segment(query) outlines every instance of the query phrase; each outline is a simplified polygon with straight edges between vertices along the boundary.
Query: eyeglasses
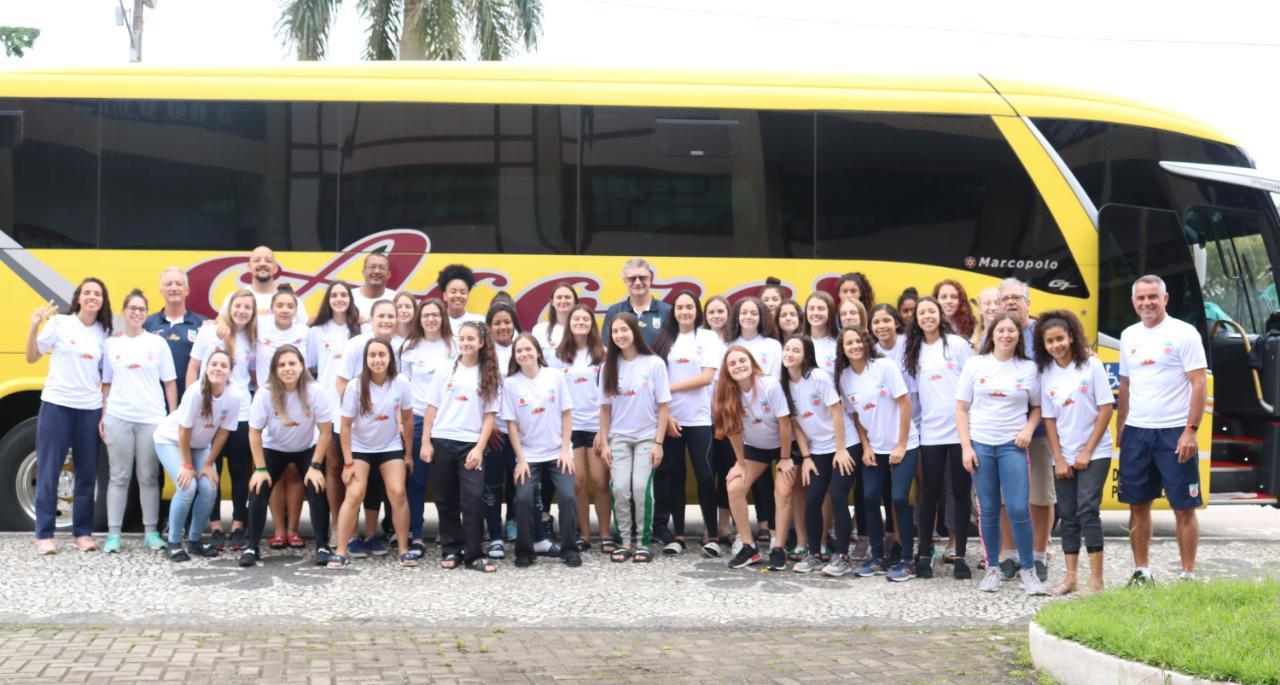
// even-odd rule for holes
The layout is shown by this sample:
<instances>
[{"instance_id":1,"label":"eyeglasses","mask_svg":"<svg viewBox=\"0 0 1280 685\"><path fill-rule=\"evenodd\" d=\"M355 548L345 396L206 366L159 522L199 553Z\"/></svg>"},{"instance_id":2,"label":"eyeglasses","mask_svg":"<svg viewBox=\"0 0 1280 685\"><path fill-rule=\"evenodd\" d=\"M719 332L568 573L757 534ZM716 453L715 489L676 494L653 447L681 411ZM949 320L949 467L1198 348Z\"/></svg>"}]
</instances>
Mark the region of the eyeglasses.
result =
<instances>
[{"instance_id":1,"label":"eyeglasses","mask_svg":"<svg viewBox=\"0 0 1280 685\"><path fill-rule=\"evenodd\" d=\"M124 308L126 312L131 313L146 313L147 309L143 306L135 306L131 305Z\"/></svg>"},{"instance_id":2,"label":"eyeglasses","mask_svg":"<svg viewBox=\"0 0 1280 685\"><path fill-rule=\"evenodd\" d=\"M651 278L647 275L635 275L631 276L624 276L624 281L634 283L638 283L647 282Z\"/></svg>"},{"instance_id":3,"label":"eyeglasses","mask_svg":"<svg viewBox=\"0 0 1280 685\"><path fill-rule=\"evenodd\" d=\"M1023 295L1015 294L1001 296L998 300L1002 303L1009 303L1022 301L1026 299Z\"/></svg>"}]
</instances>

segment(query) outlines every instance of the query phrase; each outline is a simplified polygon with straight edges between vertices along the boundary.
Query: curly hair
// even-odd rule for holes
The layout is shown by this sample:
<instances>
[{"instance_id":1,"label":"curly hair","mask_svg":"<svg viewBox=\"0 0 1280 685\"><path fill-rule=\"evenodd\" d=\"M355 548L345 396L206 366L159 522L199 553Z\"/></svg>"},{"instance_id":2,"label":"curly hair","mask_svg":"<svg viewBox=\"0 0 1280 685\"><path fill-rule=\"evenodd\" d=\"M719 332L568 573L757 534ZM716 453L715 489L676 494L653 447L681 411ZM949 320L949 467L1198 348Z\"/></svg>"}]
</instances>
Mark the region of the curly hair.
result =
<instances>
[{"instance_id":1,"label":"curly hair","mask_svg":"<svg viewBox=\"0 0 1280 685\"><path fill-rule=\"evenodd\" d=\"M479 395L485 402L490 402L497 398L501 385L501 377L493 342L486 325L472 321L467 321L459 326L459 338L464 330L470 328L476 331L480 341L480 347L477 353L477 357L479 365ZM454 364L454 371L462 359L460 355Z\"/></svg>"},{"instance_id":2,"label":"curly hair","mask_svg":"<svg viewBox=\"0 0 1280 685\"><path fill-rule=\"evenodd\" d=\"M467 286L468 290L474 288L475 281L473 271L465 265L461 264L450 264L441 269L438 273L437 280L438 285L443 292L446 288L448 283L454 280L460 280Z\"/></svg>"},{"instance_id":3,"label":"curly hair","mask_svg":"<svg viewBox=\"0 0 1280 685\"><path fill-rule=\"evenodd\" d=\"M1078 368L1084 368L1092 354L1082 323L1074 313L1068 310L1050 310L1039 314L1036 318L1037 322L1033 339L1034 357L1038 370L1043 373L1055 360L1048 351L1044 341L1045 334L1052 329L1063 329L1070 338L1071 361Z\"/></svg>"},{"instance_id":4,"label":"curly hair","mask_svg":"<svg viewBox=\"0 0 1280 685\"><path fill-rule=\"evenodd\" d=\"M81 292L86 284L95 284L102 290L102 304L94 319L102 327L108 337L113 333L113 315L108 292L104 282L100 279L95 277L86 277L74 290L68 310L68 315L77 315L81 309L80 300Z\"/></svg>"},{"instance_id":5,"label":"curly hair","mask_svg":"<svg viewBox=\"0 0 1280 685\"><path fill-rule=\"evenodd\" d=\"M767 309L759 298L753 297L744 297L735 302L731 310L728 325L730 340L736 340L741 337L740 312L745 304L754 304L759 315L759 322L757 330L758 335L777 339L777 335L772 318L768 316Z\"/></svg>"},{"instance_id":6,"label":"curly hair","mask_svg":"<svg viewBox=\"0 0 1280 685\"><path fill-rule=\"evenodd\" d=\"M842 275L837 282L836 289L836 297L839 297L840 286L847 282L852 282L858 287L859 293L858 299L862 304L865 310L871 309L875 303L875 298L873 288L867 276L861 272L850 272Z\"/></svg>"}]
</instances>

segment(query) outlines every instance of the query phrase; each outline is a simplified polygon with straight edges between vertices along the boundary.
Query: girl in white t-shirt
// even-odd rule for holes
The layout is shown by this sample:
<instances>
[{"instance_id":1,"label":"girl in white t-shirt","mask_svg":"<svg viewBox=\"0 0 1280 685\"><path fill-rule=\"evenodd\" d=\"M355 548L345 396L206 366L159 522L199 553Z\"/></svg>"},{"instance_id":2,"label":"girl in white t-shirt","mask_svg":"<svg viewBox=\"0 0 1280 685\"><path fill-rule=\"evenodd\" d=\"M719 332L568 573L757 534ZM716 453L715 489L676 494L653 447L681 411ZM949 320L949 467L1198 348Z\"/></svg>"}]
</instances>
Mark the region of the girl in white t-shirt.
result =
<instances>
[{"instance_id":1,"label":"girl in white t-shirt","mask_svg":"<svg viewBox=\"0 0 1280 685\"><path fill-rule=\"evenodd\" d=\"M713 423L717 437L729 441L736 461L726 476L727 498L742 546L729 563L730 568L742 568L759 562L761 558L751 534L746 498L755 483L771 469L774 461L789 462L791 458L792 428L787 400L778 379L765 374L750 351L741 345L731 345L727 351L722 363L713 404Z\"/></svg>"},{"instance_id":2,"label":"girl in white t-shirt","mask_svg":"<svg viewBox=\"0 0 1280 685\"><path fill-rule=\"evenodd\" d=\"M305 367L305 356L300 350L287 343L273 352L264 386L260 388L251 402L250 422L250 443L256 470L250 481L249 526L249 544L238 562L241 567L253 567L260 558L260 546L270 495L291 464L302 475L316 538L315 564L323 566L330 562L328 501L325 496L325 454L332 435L334 405L331 395L316 384Z\"/></svg>"},{"instance_id":3,"label":"girl in white t-shirt","mask_svg":"<svg viewBox=\"0 0 1280 685\"><path fill-rule=\"evenodd\" d=\"M347 341L361 334L359 314L353 306L352 288L343 282L333 282L327 289L319 311L308 332L308 341L306 349L308 368L315 369L315 378L321 390L329 394L333 405L337 406L339 398L336 388L336 380L343 361L343 356ZM331 514L330 531L336 530L336 519L346 494L341 477L343 459L338 441L329 440L326 456L326 482L325 491ZM332 550L335 540L326 541Z\"/></svg>"},{"instance_id":4,"label":"girl in white t-shirt","mask_svg":"<svg viewBox=\"0 0 1280 685\"><path fill-rule=\"evenodd\" d=\"M834 299L826 292L818 291L811 294L805 302L805 317L801 331L813 341L817 367L834 377L837 354L836 334L838 330L835 326L836 310Z\"/></svg>"},{"instance_id":5,"label":"girl in white t-shirt","mask_svg":"<svg viewBox=\"0 0 1280 685\"><path fill-rule=\"evenodd\" d=\"M483 554L481 547L484 525L483 475L484 450L493 434L501 398L502 386L493 348L484 326L475 322L463 322L456 334L458 357L450 368L435 374L428 396L428 406L423 422L423 438L419 459L431 465L431 482L436 501L440 525L441 569L455 569L464 563L471 569L492 574L498 567Z\"/></svg>"},{"instance_id":6,"label":"girl in white t-shirt","mask_svg":"<svg viewBox=\"0 0 1280 685\"><path fill-rule=\"evenodd\" d=\"M271 361L276 350L285 345L294 346L306 357L309 332L306 322L297 316L301 306L291 286L282 283L270 299L268 318L259 316L255 357L255 375L259 388L264 387L271 372ZM273 489L270 501L270 510L276 531L269 544L275 550L287 546L298 548L305 544L297 531L304 497L303 474L292 468L286 468L280 479L282 487Z\"/></svg>"},{"instance_id":7,"label":"girl in white t-shirt","mask_svg":"<svg viewBox=\"0 0 1280 685\"><path fill-rule=\"evenodd\" d=\"M108 450L110 477L107 495L109 533L104 548L108 552L120 552L121 532L130 484L136 466L138 476L139 496L145 533L144 545L152 549L164 549L165 544L157 529L160 503L160 465L155 452L153 437L156 427L165 416L177 406L176 372L169 344L159 336L147 333L142 326L147 316L147 298L136 288L125 297L122 315L125 326L123 335L106 339L104 354L102 392L104 406L101 433Z\"/></svg>"},{"instance_id":8,"label":"girl in white t-shirt","mask_svg":"<svg viewBox=\"0 0 1280 685\"><path fill-rule=\"evenodd\" d=\"M759 290L759 297L767 312L767 316L777 321L779 309L781 304L786 298L786 294L784 291L780 280L774 277L767 277L765 285Z\"/></svg>"},{"instance_id":9,"label":"girl in white t-shirt","mask_svg":"<svg viewBox=\"0 0 1280 685\"><path fill-rule=\"evenodd\" d=\"M699 502L706 530L714 531L718 528L715 501L716 478L712 450L711 402L713 378L723 357L723 345L715 334L704 328L701 304L691 291L681 290L672 301L672 306L654 343L654 353L666 361L671 397L667 431L663 441L664 458L655 475L655 535L664 544L663 553L678 554L685 549L686 468L684 456L687 451L695 473ZM703 537L703 546L712 542L711 537Z\"/></svg>"},{"instance_id":10,"label":"girl in white t-shirt","mask_svg":"<svg viewBox=\"0 0 1280 685\"><path fill-rule=\"evenodd\" d=\"M537 323L532 329L532 333L541 346L544 358L549 360L555 356L556 350L568 331L568 319L571 309L578 304L579 298L572 283L566 282L561 282L554 287L551 293L546 321Z\"/></svg>"},{"instance_id":11,"label":"girl in white t-shirt","mask_svg":"<svg viewBox=\"0 0 1280 685\"><path fill-rule=\"evenodd\" d=\"M763 305L756 297L746 297L734 303L730 319L730 335L733 340L731 345L740 345L748 349L767 376L778 378L781 367L780 355L781 348L772 319L762 313L766 311Z\"/></svg>"},{"instance_id":12,"label":"girl in white t-shirt","mask_svg":"<svg viewBox=\"0 0 1280 685\"><path fill-rule=\"evenodd\" d=\"M202 544L202 532L219 498L219 475L214 462L229 436L237 428L241 404L247 403L249 399L229 382L235 364L227 351L214 350L206 357L201 382L188 385L179 406L160 423L153 436L157 456L175 486L169 514L168 557L175 562L188 561L191 556L217 557L219 550L218 546ZM189 515L188 549L182 549L183 527Z\"/></svg>"},{"instance_id":13,"label":"girl in white t-shirt","mask_svg":"<svg viewBox=\"0 0 1280 685\"><path fill-rule=\"evenodd\" d=\"M651 540L653 517L653 471L663 460L663 438L666 434L671 396L666 365L662 359L653 354L641 334L637 318L633 314L624 312L615 316L610 323L610 342L600 376L600 426L595 445L610 468L613 497L615 528L622 537L621 546L610 555L611 562L624 562L629 559L641 563L652 561ZM633 523L638 536L631 535Z\"/></svg>"},{"instance_id":14,"label":"girl in white t-shirt","mask_svg":"<svg viewBox=\"0 0 1280 685\"><path fill-rule=\"evenodd\" d=\"M97 464L97 440L103 400L100 388L104 341L111 335L112 321L109 300L105 286L98 278L85 278L74 291L68 315L58 315L54 303L38 308L32 316L25 350L28 363L34 364L47 353L51 353L37 421L36 538L37 552L42 555L56 554L57 549L52 540L57 516L57 490L68 450L71 451L75 482L73 505L73 531L77 547L85 552L96 549L92 533Z\"/></svg>"},{"instance_id":15,"label":"girl in white t-shirt","mask_svg":"<svg viewBox=\"0 0 1280 685\"><path fill-rule=\"evenodd\" d=\"M802 331L804 316L801 305L793 300L788 299L779 303L773 316L775 323L775 330L780 343L788 337Z\"/></svg>"},{"instance_id":16,"label":"girl in white t-shirt","mask_svg":"<svg viewBox=\"0 0 1280 685\"><path fill-rule=\"evenodd\" d=\"M1103 588L1103 538L1099 510L1111 463L1112 443L1109 425L1113 412L1113 397L1107 372L1097 357L1092 354L1080 320L1069 310L1056 310L1039 314L1035 335L1035 357L1040 376L1042 414L1054 461L1062 543L1067 572L1064 581L1049 591L1053 596L1075 592L1082 536L1090 563L1089 589L1096 592Z\"/></svg>"},{"instance_id":17,"label":"girl in white t-shirt","mask_svg":"<svg viewBox=\"0 0 1280 685\"><path fill-rule=\"evenodd\" d=\"M413 401L413 442L412 453L416 455L421 452L423 427L430 387L436 374L450 367L457 354L444 303L437 298L430 298L419 303L411 331L399 350L400 368L411 384ZM419 459L412 469L407 487L407 497L409 509L410 553L420 557L426 552L422 533L426 490L429 480L429 465Z\"/></svg>"},{"instance_id":18,"label":"girl in white t-shirt","mask_svg":"<svg viewBox=\"0 0 1280 685\"><path fill-rule=\"evenodd\" d=\"M487 552L492 558L505 558L503 543L504 539L515 537L514 499L515 495L514 473L515 455L506 436L506 423L498 420L496 427L500 439L486 451L484 459L484 494L486 526L489 540ZM499 374L504 377L515 368L512 361L512 346L515 336L522 332L517 315L512 305L500 300L496 296L485 317L488 334L492 342ZM546 536L542 531L540 518L537 539L542 542ZM506 517L502 516L504 503L506 507Z\"/></svg>"},{"instance_id":19,"label":"girl in white t-shirt","mask_svg":"<svg viewBox=\"0 0 1280 685\"><path fill-rule=\"evenodd\" d=\"M864 578L887 573L889 580L899 582L910 580L918 573L912 561L914 546L914 516L909 497L915 477L919 453L919 437L911 416L910 399L898 365L875 350L873 338L862 327L843 330L839 340L842 352L838 386L847 412L855 415L862 448L862 467L860 477L864 502L871 503L866 515L870 540L870 558L853 572ZM899 558L886 558L884 546L884 524L879 505L886 490L890 492L901 548Z\"/></svg>"},{"instance_id":20,"label":"girl in white t-shirt","mask_svg":"<svg viewBox=\"0 0 1280 685\"><path fill-rule=\"evenodd\" d=\"M257 337L257 302L253 292L247 289L240 289L232 294L214 324L203 326L199 331L192 349L185 383L189 388L199 376L202 365L212 351L226 351L233 357L234 363L228 383L246 400L239 405L238 426L226 440L223 454L214 454L213 461L221 474L221 457L225 456L231 480L233 518L230 540L224 538L219 508L216 502L211 514L211 544L215 547L242 550L246 543L245 530L247 514L248 483L251 473L252 459L248 442L248 421L250 389L253 383ZM227 334L221 338L218 334L219 329Z\"/></svg>"},{"instance_id":21,"label":"girl in white t-shirt","mask_svg":"<svg viewBox=\"0 0 1280 685\"><path fill-rule=\"evenodd\" d=\"M516 567L527 566L533 563L536 550L534 542L535 528L539 515L535 505L537 491L545 476L550 478L555 493L559 495L561 530L566 540L577 540L577 505L574 493L574 466L571 443L573 402L562 372L547 367L539 342L532 334L524 333L517 337L513 345L513 356L517 369L503 380L501 419L508 425L508 437L516 458L513 478L516 488L515 505L517 525ZM575 545L566 545L561 554L564 563L571 567L581 566L580 553ZM549 501L552 491L543 490L543 501Z\"/></svg>"},{"instance_id":22,"label":"girl in white t-shirt","mask_svg":"<svg viewBox=\"0 0 1280 685\"><path fill-rule=\"evenodd\" d=\"M578 508L579 536L574 545L580 553L590 549L590 535L587 487L589 481L595 494L594 503L603 545L609 547L613 539L608 535L611 519L611 503L609 485L609 469L593 446L599 427L599 374L604 354L593 310L588 305L578 304L571 308L567 319L568 332L562 339L551 362L563 374L573 405L571 443L574 455L575 499ZM612 548L607 548L605 553L612 553ZM569 541L562 535L563 543Z\"/></svg>"},{"instance_id":23,"label":"girl in white t-shirt","mask_svg":"<svg viewBox=\"0 0 1280 685\"><path fill-rule=\"evenodd\" d=\"M731 535L726 483L725 479L728 472L735 462L733 451L728 441L718 437L713 437L712 447L713 457L716 473L716 499L718 527L711 542L703 545L703 553L710 557L719 557L722 552L721 543L727 541ZM705 328L715 334L722 344L727 345L731 342L729 320L731 306L727 299L719 294L707 299L704 305L704 318ZM712 388L713 396L720 374L716 374L713 379Z\"/></svg>"},{"instance_id":24,"label":"girl in white t-shirt","mask_svg":"<svg viewBox=\"0 0 1280 685\"><path fill-rule=\"evenodd\" d=\"M416 566L418 556L409 553L408 512L405 490L406 473L413 468L412 441L412 395L408 380L397 372L394 350L390 342L376 337L367 343L361 355L363 362L360 375L345 387L340 406L342 429L340 436L344 459L343 472L346 494L340 515L337 550L328 563L328 568L344 568L349 562L348 539L355 534L357 517L364 498L366 485L374 467L380 472L390 506L401 566Z\"/></svg>"},{"instance_id":25,"label":"girl in white t-shirt","mask_svg":"<svg viewBox=\"0 0 1280 685\"><path fill-rule=\"evenodd\" d=\"M978 590L992 592L999 590L1000 514L1002 502L1008 514L1021 566L1020 574L1025 591L1033 596L1047 593L1035 572L1032 550L1032 530L1028 506L1029 481L1027 448L1041 416L1039 378L1035 364L1026 357L1020 322L1012 312L997 315L979 356L971 358L965 365L957 382L956 423L966 469L973 475L981 512L979 523L988 563Z\"/></svg>"},{"instance_id":26,"label":"girl in white t-shirt","mask_svg":"<svg viewBox=\"0 0 1280 685\"><path fill-rule=\"evenodd\" d=\"M412 331L417 307L417 302L412 294L403 291L395 293L392 300L396 313L396 327L392 342L398 356L402 344L410 335Z\"/></svg>"},{"instance_id":27,"label":"girl in white t-shirt","mask_svg":"<svg viewBox=\"0 0 1280 685\"><path fill-rule=\"evenodd\" d=\"M960 524L949 527L948 551L954 550L953 573L956 579L971 579L971 572L965 560L967 544L967 522L970 517L972 497L972 481L970 473L965 469L955 421L955 397L960 374L972 351L969 341L952 333L940 304L933 297L922 297L917 302L915 314L904 344L903 364L916 387L920 410L919 428L921 447L922 486L916 495L921 521L936 520L937 512L945 507L944 489L948 476L951 484L950 499L954 501L954 521ZM921 533L918 558L932 558L932 535ZM916 574L926 577L933 571L920 566Z\"/></svg>"}]
</instances>

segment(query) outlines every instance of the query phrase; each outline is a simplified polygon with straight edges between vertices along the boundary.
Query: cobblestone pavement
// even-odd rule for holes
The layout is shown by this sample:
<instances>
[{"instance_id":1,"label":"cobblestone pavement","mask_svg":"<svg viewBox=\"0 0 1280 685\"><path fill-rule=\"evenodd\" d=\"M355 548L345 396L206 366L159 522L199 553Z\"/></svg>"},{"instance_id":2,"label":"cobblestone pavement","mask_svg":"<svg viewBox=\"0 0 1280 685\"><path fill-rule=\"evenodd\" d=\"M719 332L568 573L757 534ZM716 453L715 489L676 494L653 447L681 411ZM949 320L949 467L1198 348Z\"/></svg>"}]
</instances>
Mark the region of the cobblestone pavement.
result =
<instances>
[{"instance_id":1,"label":"cobblestone pavement","mask_svg":"<svg viewBox=\"0 0 1280 685\"><path fill-rule=\"evenodd\" d=\"M504 629L431 631L302 629L222 631L119 628L19 628L0 631L0 682L94 683L155 681L193 683L284 682L323 683L601 683L845 683L1036 683L1026 652L1025 631L1002 627L964 632L880 629L850 630L779 629L742 631L682 630L657 631Z\"/></svg>"}]
</instances>

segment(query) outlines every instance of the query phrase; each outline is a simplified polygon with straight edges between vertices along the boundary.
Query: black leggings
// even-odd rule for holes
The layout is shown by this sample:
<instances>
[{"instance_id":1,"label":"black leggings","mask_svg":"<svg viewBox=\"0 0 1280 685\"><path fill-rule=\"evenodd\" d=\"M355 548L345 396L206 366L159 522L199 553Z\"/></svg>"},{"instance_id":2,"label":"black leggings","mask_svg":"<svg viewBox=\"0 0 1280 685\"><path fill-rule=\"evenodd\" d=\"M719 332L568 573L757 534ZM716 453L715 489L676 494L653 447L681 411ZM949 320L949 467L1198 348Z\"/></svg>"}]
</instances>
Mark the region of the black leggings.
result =
<instances>
[{"instance_id":1,"label":"black leggings","mask_svg":"<svg viewBox=\"0 0 1280 685\"><path fill-rule=\"evenodd\" d=\"M847 504L849 492L854 483L856 470L844 476L834 469L834 453L810 455L819 473L810 476L809 484L805 488L804 522L811 546L818 547L824 539L823 522L823 504L829 493L833 504L836 550L841 553L848 549L852 526L852 521Z\"/></svg>"},{"instance_id":2,"label":"black leggings","mask_svg":"<svg viewBox=\"0 0 1280 685\"><path fill-rule=\"evenodd\" d=\"M258 551L265 524L271 493L280 482L287 467L292 463L301 476L305 477L311 464L314 448L296 452L285 452L264 448L264 458L267 472L271 479L271 484L260 487L258 492L251 494L248 506L249 520L249 549ZM327 495L323 492L317 490L308 482L305 487L317 548L328 546L330 517Z\"/></svg>"},{"instance_id":3,"label":"black leggings","mask_svg":"<svg viewBox=\"0 0 1280 685\"><path fill-rule=\"evenodd\" d=\"M920 509L920 520L926 522L935 521L937 515L945 510L945 495L943 486L946 472L950 472L952 491L955 501L955 514L954 525L951 531L955 536L957 556L963 558L965 554L971 506L971 476L963 465L961 448L959 444L921 445L920 450L923 473L923 487L918 496L917 505ZM931 557L933 551L932 530L923 530L919 536L919 557Z\"/></svg>"},{"instance_id":4,"label":"black leggings","mask_svg":"<svg viewBox=\"0 0 1280 685\"><path fill-rule=\"evenodd\" d=\"M686 481L687 473L684 456L687 450L697 481L697 495L708 537L714 537L718 528L716 501L716 477L712 447L713 429L709 426L682 426L680 437L665 437L663 443L663 460L654 475L655 509L654 530L671 530L677 536L685 536ZM672 526L668 529L668 518Z\"/></svg>"},{"instance_id":5,"label":"black leggings","mask_svg":"<svg viewBox=\"0 0 1280 685\"><path fill-rule=\"evenodd\" d=\"M248 483L254 468L248 438L249 429L247 421L240 421L235 431L228 434L222 456L215 461L216 469L220 477L222 473L222 457L225 457L231 480L231 491L233 510L233 521L244 523L248 518ZM210 514L210 521L220 521L220 507L216 502Z\"/></svg>"}]
</instances>

